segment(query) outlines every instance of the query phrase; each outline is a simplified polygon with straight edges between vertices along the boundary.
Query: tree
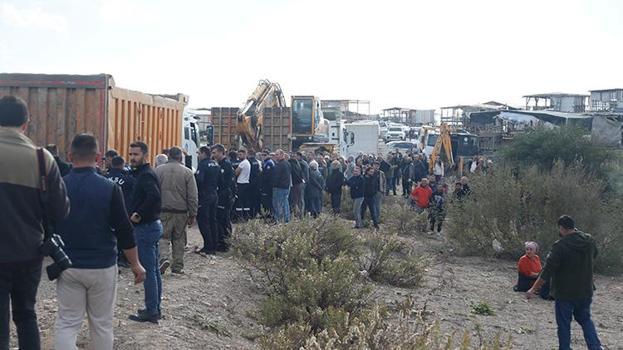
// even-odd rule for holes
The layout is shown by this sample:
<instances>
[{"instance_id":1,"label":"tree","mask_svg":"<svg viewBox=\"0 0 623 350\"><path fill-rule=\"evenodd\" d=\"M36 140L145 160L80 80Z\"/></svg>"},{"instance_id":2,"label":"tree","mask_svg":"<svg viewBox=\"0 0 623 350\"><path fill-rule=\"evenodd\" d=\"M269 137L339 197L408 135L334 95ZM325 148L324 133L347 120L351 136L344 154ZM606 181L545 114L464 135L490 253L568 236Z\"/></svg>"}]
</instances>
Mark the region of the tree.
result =
<instances>
[{"instance_id":1,"label":"tree","mask_svg":"<svg viewBox=\"0 0 623 350\"><path fill-rule=\"evenodd\" d=\"M566 167L580 162L587 171L602 175L601 167L604 163L612 158L611 152L593 144L585 134L585 130L577 128L565 127L550 129L542 127L533 131L517 136L510 144L503 148L501 152L503 159L516 166L531 166L536 165L540 170L550 171L556 161L561 161Z\"/></svg>"}]
</instances>

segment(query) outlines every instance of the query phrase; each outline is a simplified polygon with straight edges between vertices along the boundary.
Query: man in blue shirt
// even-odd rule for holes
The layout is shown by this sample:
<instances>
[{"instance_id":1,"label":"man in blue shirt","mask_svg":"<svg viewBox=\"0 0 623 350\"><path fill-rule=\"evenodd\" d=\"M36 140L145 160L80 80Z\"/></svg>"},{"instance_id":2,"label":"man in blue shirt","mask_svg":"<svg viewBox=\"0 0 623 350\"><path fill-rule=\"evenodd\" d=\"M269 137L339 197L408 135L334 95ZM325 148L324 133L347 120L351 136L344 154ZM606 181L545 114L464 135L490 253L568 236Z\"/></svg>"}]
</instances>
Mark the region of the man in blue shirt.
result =
<instances>
[{"instance_id":1,"label":"man in blue shirt","mask_svg":"<svg viewBox=\"0 0 623 350\"><path fill-rule=\"evenodd\" d=\"M129 220L120 187L96 173L97 142L94 136L87 134L81 134L76 136L72 142L70 156L74 166L70 173L64 177L68 192L71 208L70 214L58 224L57 230L65 243L65 252L73 263L72 267L62 272L57 283L58 315L56 323L55 349L76 349L76 339L86 312L89 319L91 347L97 349L113 349L113 318L117 284L117 242L126 255L135 277L135 283L141 283L145 277L145 271L139 262L132 226Z\"/></svg>"}]
</instances>

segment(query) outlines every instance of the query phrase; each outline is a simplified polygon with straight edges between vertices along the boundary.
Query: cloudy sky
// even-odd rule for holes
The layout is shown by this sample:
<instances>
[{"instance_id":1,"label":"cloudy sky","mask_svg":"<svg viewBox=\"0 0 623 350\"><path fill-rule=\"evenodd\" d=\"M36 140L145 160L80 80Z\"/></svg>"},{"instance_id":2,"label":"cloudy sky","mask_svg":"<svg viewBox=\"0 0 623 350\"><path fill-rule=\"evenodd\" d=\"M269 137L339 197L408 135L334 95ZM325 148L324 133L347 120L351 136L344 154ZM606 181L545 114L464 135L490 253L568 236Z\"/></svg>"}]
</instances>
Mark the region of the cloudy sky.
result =
<instances>
[{"instance_id":1,"label":"cloudy sky","mask_svg":"<svg viewBox=\"0 0 623 350\"><path fill-rule=\"evenodd\" d=\"M623 0L413 0L409 1L323 0L201 1L127 0L0 0L0 72L15 72L89 74L108 73L113 75L118 86L148 92L189 94L193 107L240 106L260 79L266 78L280 83L286 95L316 95L325 99L363 99L372 101L372 112L389 107L436 108L446 105L484 102L490 99L519 105L523 94L558 91L583 93L588 90L623 86Z\"/></svg>"}]
</instances>

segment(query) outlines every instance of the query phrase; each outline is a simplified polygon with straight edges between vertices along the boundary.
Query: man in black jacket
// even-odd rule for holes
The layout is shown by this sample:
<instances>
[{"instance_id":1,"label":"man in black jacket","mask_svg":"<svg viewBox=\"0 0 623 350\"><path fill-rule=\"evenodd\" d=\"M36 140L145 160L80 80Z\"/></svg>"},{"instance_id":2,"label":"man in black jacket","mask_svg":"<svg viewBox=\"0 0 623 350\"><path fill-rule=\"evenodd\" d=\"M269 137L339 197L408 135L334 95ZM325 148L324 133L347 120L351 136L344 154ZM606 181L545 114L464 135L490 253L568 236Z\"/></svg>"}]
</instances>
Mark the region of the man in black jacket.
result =
<instances>
[{"instance_id":1,"label":"man in black jacket","mask_svg":"<svg viewBox=\"0 0 623 350\"><path fill-rule=\"evenodd\" d=\"M211 152L210 148L206 146L201 146L198 155L199 162L198 169L195 175L198 189L199 206L197 217L197 221L204 243L203 247L197 253L214 254L218 247L217 212L217 208L219 183L222 183L222 175L220 166L215 161L211 159Z\"/></svg>"},{"instance_id":2,"label":"man in black jacket","mask_svg":"<svg viewBox=\"0 0 623 350\"><path fill-rule=\"evenodd\" d=\"M272 177L275 166L275 160L276 158L275 153L270 153L268 158L264 160L262 174L260 178L260 192L262 208L263 209L265 218L271 218L272 214L272 209L273 181Z\"/></svg>"},{"instance_id":3,"label":"man in black jacket","mask_svg":"<svg viewBox=\"0 0 623 350\"><path fill-rule=\"evenodd\" d=\"M551 280L550 295L555 298L555 317L558 328L557 332L559 343L559 349L566 350L570 349L571 335L571 322L573 318L581 325L585 341L589 350L597 350L602 349L594 324L591 318L591 307L594 288L594 263L598 253L595 241L590 234L583 233L575 227L574 221L570 216L564 215L558 219L559 236L562 237L557 241L553 245L538 279L527 293L528 298L532 298L538 295L539 290L546 282Z\"/></svg>"},{"instance_id":4,"label":"man in black jacket","mask_svg":"<svg viewBox=\"0 0 623 350\"><path fill-rule=\"evenodd\" d=\"M134 229L140 262L146 270L146 277L144 282L145 296L145 309L138 310L137 314L129 316L132 321L157 323L161 316L162 282L158 264L159 260L159 242L163 234L163 227L160 220L161 206L161 194L158 178L148 162L148 147L145 143L138 141L130 144L130 163L133 169L132 175L136 180L130 210L131 214L130 219L134 225Z\"/></svg>"},{"instance_id":5,"label":"man in black jacket","mask_svg":"<svg viewBox=\"0 0 623 350\"><path fill-rule=\"evenodd\" d=\"M132 195L134 190L135 180L132 176L125 171L125 160L119 156L114 156L110 162L111 167L105 177L112 181L121 188L126 209L132 204ZM123 255L121 247L118 247L118 265L121 267L129 267L128 263L124 255ZM129 216L132 213L128 213Z\"/></svg>"},{"instance_id":6,"label":"man in black jacket","mask_svg":"<svg viewBox=\"0 0 623 350\"><path fill-rule=\"evenodd\" d=\"M58 154L58 149L56 145L54 144L47 144L46 149L53 155L58 167L62 177L63 176L67 175L70 171L72 167L71 164L68 163L62 160Z\"/></svg>"},{"instance_id":7,"label":"man in black jacket","mask_svg":"<svg viewBox=\"0 0 623 350\"><path fill-rule=\"evenodd\" d=\"M218 240L218 244L217 251L227 252L229 248L227 241L230 236L232 231L231 220L231 214L233 203L233 198L235 179L234 170L231 163L227 158L225 154L225 149L223 145L219 144L212 146L212 158L217 162L221 169L221 181L218 186L217 220Z\"/></svg>"},{"instance_id":8,"label":"man in black jacket","mask_svg":"<svg viewBox=\"0 0 623 350\"><path fill-rule=\"evenodd\" d=\"M379 228L379 223L378 218L376 214L377 206L376 196L379 191L380 186L379 177L372 166L371 166L366 169L364 179L364 199L361 212L362 210L361 216L362 220L365 219L365 213L367 208L369 208L372 221L375 228Z\"/></svg>"},{"instance_id":9,"label":"man in black jacket","mask_svg":"<svg viewBox=\"0 0 623 350\"><path fill-rule=\"evenodd\" d=\"M362 206L364 199L364 180L361 174L361 166L355 166L352 177L348 179L347 184L350 188L350 195L353 200L353 214L355 218L355 228L363 228L362 211Z\"/></svg>"},{"instance_id":10,"label":"man in black jacket","mask_svg":"<svg viewBox=\"0 0 623 350\"><path fill-rule=\"evenodd\" d=\"M111 168L105 176L105 177L113 182L118 185L121 189L123 194L124 202L127 209L132 203L132 197L136 181L134 177L127 173L125 169L125 161L123 157L117 156L111 160ZM129 216L132 213L128 213Z\"/></svg>"},{"instance_id":11,"label":"man in black jacket","mask_svg":"<svg viewBox=\"0 0 623 350\"><path fill-rule=\"evenodd\" d=\"M326 182L326 191L330 194L331 200L332 209L334 214L339 214L341 210L341 203L342 187L344 184L344 175L341 170L339 161L336 160L331 163L331 172Z\"/></svg>"},{"instance_id":12,"label":"man in black jacket","mask_svg":"<svg viewBox=\"0 0 623 350\"><path fill-rule=\"evenodd\" d=\"M11 312L16 327L19 346L22 349L40 349L40 340L35 307L38 286L40 281L43 259L40 250L44 237L42 221L44 212L47 219L52 222L57 222L65 217L69 212L69 203L64 182L61 178L58 167L52 155L46 150L42 150L45 174L38 174L39 164L37 154L37 148L24 133L28 124L28 111L25 101L13 96L0 97L0 170L0 241L0 349L9 349L9 316ZM40 193L42 188L41 175L46 175L47 202L43 211L41 206Z\"/></svg>"},{"instance_id":13,"label":"man in black jacket","mask_svg":"<svg viewBox=\"0 0 623 350\"><path fill-rule=\"evenodd\" d=\"M292 184L289 196L289 200L291 211L300 218L302 218L304 209L304 193L305 179L303 171L303 168L298 160L294 158L290 158L288 161L290 165L291 171L292 180Z\"/></svg>"}]
</instances>

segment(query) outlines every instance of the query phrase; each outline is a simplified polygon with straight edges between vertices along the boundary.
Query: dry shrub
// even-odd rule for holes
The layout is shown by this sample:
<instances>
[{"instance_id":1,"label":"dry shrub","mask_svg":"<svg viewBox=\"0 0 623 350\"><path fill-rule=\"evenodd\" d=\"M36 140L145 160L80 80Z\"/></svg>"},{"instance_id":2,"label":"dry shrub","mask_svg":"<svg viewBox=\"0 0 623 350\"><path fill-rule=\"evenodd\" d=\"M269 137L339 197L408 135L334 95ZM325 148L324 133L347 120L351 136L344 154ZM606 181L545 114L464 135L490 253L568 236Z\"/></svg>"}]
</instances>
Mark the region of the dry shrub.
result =
<instances>
[{"instance_id":1,"label":"dry shrub","mask_svg":"<svg viewBox=\"0 0 623 350\"><path fill-rule=\"evenodd\" d=\"M357 316L334 309L333 322L328 328L307 337L302 337L306 329L305 325L298 324L284 328L273 334L262 339L261 345L262 349L300 349L311 350L334 349L347 350L370 349L393 349L426 350L458 349L463 350L475 349L484 350L498 350L511 349L511 341L510 336L506 342L501 342L499 334L491 341L484 341L472 342L469 331L464 329L463 336L456 340L454 334L442 334L438 322L428 322L420 317L418 312L410 306L406 312L401 310L397 320L391 319L385 307L376 305Z\"/></svg>"},{"instance_id":2,"label":"dry shrub","mask_svg":"<svg viewBox=\"0 0 623 350\"><path fill-rule=\"evenodd\" d=\"M519 171L508 168L498 168L492 175L475 177L471 181L472 195L463 201L454 200L449 203L449 219L446 226L449 238L453 239L464 253L482 255L494 255L515 259L523 254L523 242L529 240L537 241L546 252L558 238L557 219L564 214L572 215L579 229L593 235L597 242L600 253L597 262L597 268L603 272L615 272L623 267L620 250L623 246L623 233L615 227L621 222L618 205L603 200L604 183L594 176L586 173L580 165L566 167L561 163L556 163L550 172L541 172L535 167Z\"/></svg>"},{"instance_id":3,"label":"dry shrub","mask_svg":"<svg viewBox=\"0 0 623 350\"><path fill-rule=\"evenodd\" d=\"M437 349L458 346L462 349L470 349L470 341L467 331L462 343L455 344L451 336L440 336L438 324L427 324L423 320L414 318L413 303L400 308L401 316L398 324L389 316L384 306L370 306L367 299L370 291L360 267L364 263L372 279L395 285L412 287L419 283L423 274L425 263L424 259L415 257L397 235L384 236L376 232L369 236L360 238L338 218L322 216L317 219L307 219L283 225L268 225L257 219L237 226L232 238L232 246L237 256L248 261L249 270L254 278L265 286L268 295L260 306L258 314L261 323L273 329L259 339L260 348L273 350L290 349ZM491 349L485 346L480 349Z\"/></svg>"},{"instance_id":4,"label":"dry shrub","mask_svg":"<svg viewBox=\"0 0 623 350\"><path fill-rule=\"evenodd\" d=\"M428 219L428 214L426 211L418 214L409 204L403 203L388 203L382 206L381 211L381 218L383 222L383 230L392 233L396 233L400 235L409 235L426 233L429 224Z\"/></svg>"},{"instance_id":5,"label":"dry shrub","mask_svg":"<svg viewBox=\"0 0 623 350\"><path fill-rule=\"evenodd\" d=\"M430 259L425 256L416 256L408 247L408 246L395 235L388 236L377 231L374 231L368 236L364 238L364 245L368 248L367 253L360 256L360 262L362 270L374 281L400 287L417 287L421 282L423 278L425 270L430 265Z\"/></svg>"},{"instance_id":6,"label":"dry shrub","mask_svg":"<svg viewBox=\"0 0 623 350\"><path fill-rule=\"evenodd\" d=\"M266 225L256 220L239 226L232 240L234 250L238 256L249 261L256 279L260 279L267 288L269 296L261 305L259 314L262 324L273 327L289 323L303 322L314 331L325 327L326 311L330 307L341 308L352 313L362 307L369 290L365 284L354 257L358 255L357 250L359 246L358 239L353 236L343 221L331 216L322 216L318 219L307 219L283 225Z\"/></svg>"}]
</instances>

